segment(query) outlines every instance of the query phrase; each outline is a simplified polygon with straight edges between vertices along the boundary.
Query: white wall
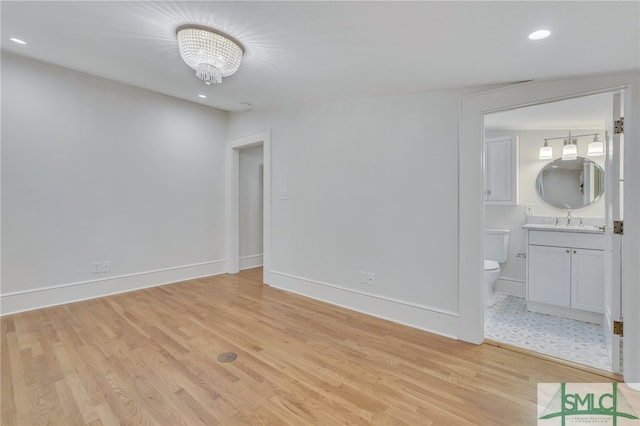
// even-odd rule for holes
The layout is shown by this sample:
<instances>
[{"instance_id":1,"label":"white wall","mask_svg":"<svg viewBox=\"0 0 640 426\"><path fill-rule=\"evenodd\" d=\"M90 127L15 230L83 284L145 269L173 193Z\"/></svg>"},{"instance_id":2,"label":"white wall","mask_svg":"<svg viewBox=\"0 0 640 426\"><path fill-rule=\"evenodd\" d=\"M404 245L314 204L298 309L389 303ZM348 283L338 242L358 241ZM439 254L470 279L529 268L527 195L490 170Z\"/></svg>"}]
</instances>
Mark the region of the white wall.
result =
<instances>
[{"instance_id":1,"label":"white wall","mask_svg":"<svg viewBox=\"0 0 640 426\"><path fill-rule=\"evenodd\" d=\"M482 341L481 264L482 219L481 138L481 112L620 85L623 77L599 77L596 82L576 80L523 85L463 101L459 120L459 99L463 92L441 92L336 102L273 110L229 114L117 83L3 53L2 86L2 313L67 302L222 271L224 251L224 140L271 129L272 146L271 285L475 343ZM633 333L640 321L633 304L639 300L637 286L630 287L639 262L625 262L625 320ZM625 256L638 256L637 222L625 223ZM638 212L637 169L627 168L628 188L635 188L624 208ZM91 274L93 261L112 260L111 274ZM359 270L375 273L375 285L359 284ZM625 343L626 354L638 355L638 338ZM638 365L630 362L625 365L629 377L638 382ZM631 117L638 117L638 103L625 105ZM629 139L638 135L637 125L629 119ZM633 75L633 100L638 98L638 76ZM637 158L636 146L629 143L629 158ZM458 125L463 133L458 144Z\"/></svg>"},{"instance_id":2,"label":"white wall","mask_svg":"<svg viewBox=\"0 0 640 426\"><path fill-rule=\"evenodd\" d=\"M224 148L227 113L137 88L2 52L2 312L20 310L51 304L129 289L128 277L137 274L134 285L141 286L222 272L224 256ZM111 260L111 273L92 274L92 262ZM58 291L33 291L58 286Z\"/></svg>"},{"instance_id":3,"label":"white wall","mask_svg":"<svg viewBox=\"0 0 640 426\"><path fill-rule=\"evenodd\" d=\"M272 154L272 234L271 255L272 285L445 334L454 335L457 310L457 233L458 201L457 134L459 93L437 93L343 101L264 111L231 113L229 123L229 139L271 128ZM359 271L375 273L375 284L371 286L359 282Z\"/></svg>"},{"instance_id":4,"label":"white wall","mask_svg":"<svg viewBox=\"0 0 640 426\"><path fill-rule=\"evenodd\" d=\"M240 269L245 269L262 265L263 245L263 145L243 149L239 150L239 243Z\"/></svg>"},{"instance_id":5,"label":"white wall","mask_svg":"<svg viewBox=\"0 0 640 426\"><path fill-rule=\"evenodd\" d=\"M521 226L528 222L525 213L525 204L530 203L534 204L534 215L539 216L559 216L562 220L566 220L567 211L547 204L538 194L535 187L535 181L540 170L552 160L539 160L538 155L545 138L566 136L570 130L574 134L600 133L600 140L604 140L604 129L583 129L578 131L574 129L534 130L495 130L487 129L485 133L486 137L495 137L507 135L519 135L519 204L515 206L485 205L485 227L491 228L507 229L511 230L508 260L501 268L501 279L517 281L524 283L526 278L525 270L526 264L526 259L516 257L517 253L526 253L526 235ZM571 214L575 217L604 218L604 197L602 197L591 205L580 209L573 209ZM548 143L553 148L554 158L561 157L563 140L553 140ZM585 157L589 138L580 138L578 155ZM604 157L588 157L604 168Z\"/></svg>"}]
</instances>

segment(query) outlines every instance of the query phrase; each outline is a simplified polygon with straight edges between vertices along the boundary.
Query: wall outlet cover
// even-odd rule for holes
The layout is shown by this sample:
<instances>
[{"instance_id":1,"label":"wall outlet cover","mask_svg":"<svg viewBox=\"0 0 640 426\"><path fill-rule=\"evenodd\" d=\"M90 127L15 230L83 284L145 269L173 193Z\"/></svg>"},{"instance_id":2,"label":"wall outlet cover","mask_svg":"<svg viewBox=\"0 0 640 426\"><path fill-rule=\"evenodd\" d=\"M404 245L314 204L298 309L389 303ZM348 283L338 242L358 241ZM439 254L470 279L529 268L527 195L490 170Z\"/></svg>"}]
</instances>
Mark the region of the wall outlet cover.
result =
<instances>
[{"instance_id":1,"label":"wall outlet cover","mask_svg":"<svg viewBox=\"0 0 640 426\"><path fill-rule=\"evenodd\" d=\"M375 274L373 273L368 273L367 276L367 283L370 285L374 285L375 283Z\"/></svg>"}]
</instances>

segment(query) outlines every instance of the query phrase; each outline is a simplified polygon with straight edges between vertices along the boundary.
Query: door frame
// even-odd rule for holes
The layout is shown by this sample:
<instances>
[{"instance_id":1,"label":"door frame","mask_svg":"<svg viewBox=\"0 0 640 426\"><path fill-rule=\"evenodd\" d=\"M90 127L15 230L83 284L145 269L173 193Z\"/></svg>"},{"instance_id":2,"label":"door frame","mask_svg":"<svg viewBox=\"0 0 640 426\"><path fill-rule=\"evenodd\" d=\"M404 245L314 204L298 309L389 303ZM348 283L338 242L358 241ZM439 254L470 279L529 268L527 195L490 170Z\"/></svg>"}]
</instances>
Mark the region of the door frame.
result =
<instances>
[{"instance_id":1,"label":"door frame","mask_svg":"<svg viewBox=\"0 0 640 426\"><path fill-rule=\"evenodd\" d=\"M620 372L620 350L621 338L613 333L613 321L621 321L622 304L621 297L621 287L615 284L621 282L622 256L622 248L623 240L622 236L613 234L613 220L620 220L623 213L620 208L620 202L624 200L624 195L620 190L621 164L620 159L624 160L621 150L621 136L613 134L614 120L621 118L621 103L624 99L624 92L613 92L612 97L612 117L606 121L605 136L605 228L604 240L605 244L604 250L605 258L605 292L604 297L603 328L608 349L612 356L612 372Z\"/></svg>"},{"instance_id":2,"label":"door frame","mask_svg":"<svg viewBox=\"0 0 640 426\"><path fill-rule=\"evenodd\" d=\"M640 115L640 73L627 73L566 80L560 80L525 83L464 97L460 102L458 165L459 169L459 187L458 272L459 276L458 309L458 339L478 344L484 340L484 322L482 293L483 271L484 178L483 149L484 115L516 108L557 101L588 95L625 89L625 163L640 156L640 129L636 120ZM624 358L625 362L624 381L640 383L640 310L632 308L640 303L640 285L636 282L640 272L640 222L632 219L640 210L640 168L629 166L625 167L624 206L626 220L623 253L622 291L624 295L622 310L625 324Z\"/></svg>"},{"instance_id":3,"label":"door frame","mask_svg":"<svg viewBox=\"0 0 640 426\"><path fill-rule=\"evenodd\" d=\"M227 141L225 153L226 159L225 224L225 272L231 274L239 273L239 178L239 158L241 149L262 145L263 149L263 253L263 282L269 284L270 280L271 241L270 237L271 231L270 225L271 221L271 134L270 129L260 132Z\"/></svg>"}]
</instances>

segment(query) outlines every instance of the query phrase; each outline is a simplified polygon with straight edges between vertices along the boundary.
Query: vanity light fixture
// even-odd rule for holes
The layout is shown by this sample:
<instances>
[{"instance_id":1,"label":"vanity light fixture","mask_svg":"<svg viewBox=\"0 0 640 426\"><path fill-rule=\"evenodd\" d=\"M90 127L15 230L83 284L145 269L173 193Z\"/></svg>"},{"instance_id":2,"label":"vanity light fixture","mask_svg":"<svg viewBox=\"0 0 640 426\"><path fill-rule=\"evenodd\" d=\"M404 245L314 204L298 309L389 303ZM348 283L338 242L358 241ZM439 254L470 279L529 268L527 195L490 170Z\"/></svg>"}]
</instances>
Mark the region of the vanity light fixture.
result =
<instances>
[{"instance_id":1,"label":"vanity light fixture","mask_svg":"<svg viewBox=\"0 0 640 426\"><path fill-rule=\"evenodd\" d=\"M581 137L594 136L593 141L588 145L587 156L598 156L604 154L604 150L603 143L598 140L599 133L593 133L577 135L572 135L570 131L568 137L561 137L545 138L543 147L540 148L539 155L539 159L552 159L552 148L548 145L548 141L551 140L564 139L564 143L562 151L562 160L576 160L578 155L577 138Z\"/></svg>"},{"instance_id":2,"label":"vanity light fixture","mask_svg":"<svg viewBox=\"0 0 640 426\"><path fill-rule=\"evenodd\" d=\"M598 140L598 134L595 134L593 141L593 142L589 143L587 151L587 156L600 156L604 155L604 144Z\"/></svg>"},{"instance_id":3,"label":"vanity light fixture","mask_svg":"<svg viewBox=\"0 0 640 426\"><path fill-rule=\"evenodd\" d=\"M546 138L544 144L540 149L539 152L539 157L537 157L541 160L545 160L552 159L553 157L553 151L552 147L548 145L548 141Z\"/></svg>"},{"instance_id":4,"label":"vanity light fixture","mask_svg":"<svg viewBox=\"0 0 640 426\"><path fill-rule=\"evenodd\" d=\"M196 71L196 76L202 80L208 85L222 83L222 77L230 76L238 70L244 51L242 45L230 36L210 28L196 25L184 25L177 28L176 33L180 54L185 63Z\"/></svg>"}]
</instances>

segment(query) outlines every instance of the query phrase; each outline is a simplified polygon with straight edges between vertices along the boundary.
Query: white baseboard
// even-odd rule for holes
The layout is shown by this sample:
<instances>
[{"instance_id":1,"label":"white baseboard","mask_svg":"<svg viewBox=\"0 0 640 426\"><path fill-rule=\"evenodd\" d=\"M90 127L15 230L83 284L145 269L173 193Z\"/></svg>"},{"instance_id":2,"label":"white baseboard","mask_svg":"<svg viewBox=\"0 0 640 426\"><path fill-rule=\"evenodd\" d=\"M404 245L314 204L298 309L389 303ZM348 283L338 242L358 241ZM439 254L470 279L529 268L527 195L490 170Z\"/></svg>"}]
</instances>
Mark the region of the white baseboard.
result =
<instances>
[{"instance_id":1,"label":"white baseboard","mask_svg":"<svg viewBox=\"0 0 640 426\"><path fill-rule=\"evenodd\" d=\"M243 270L263 266L263 257L262 253L257 255L252 255L248 256L240 257L239 262L239 270Z\"/></svg>"},{"instance_id":2,"label":"white baseboard","mask_svg":"<svg viewBox=\"0 0 640 426\"><path fill-rule=\"evenodd\" d=\"M72 283L0 295L0 313L4 315L81 301L151 287L224 273L225 267L225 260L212 261L157 270L104 278L94 280Z\"/></svg>"},{"instance_id":3,"label":"white baseboard","mask_svg":"<svg viewBox=\"0 0 640 426\"><path fill-rule=\"evenodd\" d=\"M270 285L274 287L356 311L444 336L457 339L458 323L458 314L453 312L368 293L331 284L320 282L275 271L270 271Z\"/></svg>"},{"instance_id":4,"label":"white baseboard","mask_svg":"<svg viewBox=\"0 0 640 426\"><path fill-rule=\"evenodd\" d=\"M508 278L500 277L496 282L494 288L495 291L523 298L526 297L526 284L524 281Z\"/></svg>"}]
</instances>

